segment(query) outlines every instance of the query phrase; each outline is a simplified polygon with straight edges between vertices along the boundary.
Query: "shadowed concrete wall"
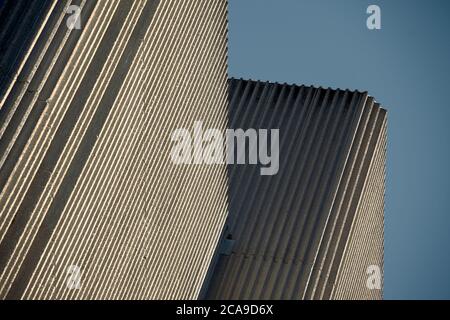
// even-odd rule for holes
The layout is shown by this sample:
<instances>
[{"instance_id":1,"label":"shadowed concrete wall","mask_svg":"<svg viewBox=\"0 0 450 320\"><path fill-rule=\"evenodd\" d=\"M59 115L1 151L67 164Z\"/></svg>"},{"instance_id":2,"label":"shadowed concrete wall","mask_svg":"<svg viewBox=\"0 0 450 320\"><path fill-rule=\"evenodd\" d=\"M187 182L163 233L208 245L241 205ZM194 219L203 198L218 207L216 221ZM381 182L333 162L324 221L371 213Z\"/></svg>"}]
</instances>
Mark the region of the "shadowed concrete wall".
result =
<instances>
[{"instance_id":1,"label":"shadowed concrete wall","mask_svg":"<svg viewBox=\"0 0 450 320\"><path fill-rule=\"evenodd\" d=\"M375 265L383 269L384 175L386 131L386 112L368 93L231 79L229 115L231 129L279 129L279 173L273 176L261 176L259 166L229 165L229 215L221 245L216 253L216 262L211 268L200 297L210 299L279 299L382 298L382 288L371 290L366 286L368 266ZM232 248L227 252L220 251L225 247Z\"/></svg>"},{"instance_id":2,"label":"shadowed concrete wall","mask_svg":"<svg viewBox=\"0 0 450 320\"><path fill-rule=\"evenodd\" d=\"M176 166L170 160L171 134L175 128L192 128L194 120L202 120L207 127L225 128L227 115L226 43L227 39L227 1L177 0L57 1L29 2L10 0L1 9L1 33L2 63L0 125L0 298L106 298L197 298L225 219L227 211L226 166ZM81 7L81 29L69 29L66 24L69 4ZM36 17L34 26L22 22L28 17ZM78 274L80 287L75 290Z\"/></svg>"}]
</instances>

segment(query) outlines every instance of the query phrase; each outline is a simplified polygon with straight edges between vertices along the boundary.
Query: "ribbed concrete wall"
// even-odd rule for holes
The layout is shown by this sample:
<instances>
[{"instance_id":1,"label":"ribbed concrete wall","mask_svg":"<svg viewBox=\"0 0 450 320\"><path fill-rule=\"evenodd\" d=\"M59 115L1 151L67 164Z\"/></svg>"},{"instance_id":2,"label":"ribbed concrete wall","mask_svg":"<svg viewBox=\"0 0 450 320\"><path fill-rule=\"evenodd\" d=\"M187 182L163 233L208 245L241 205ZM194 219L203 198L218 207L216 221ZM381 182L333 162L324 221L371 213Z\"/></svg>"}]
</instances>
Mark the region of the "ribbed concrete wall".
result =
<instances>
[{"instance_id":1,"label":"ribbed concrete wall","mask_svg":"<svg viewBox=\"0 0 450 320\"><path fill-rule=\"evenodd\" d=\"M385 157L383 149L385 130L386 112L366 93L232 79L230 83L230 108L229 115L231 128L280 129L280 165L278 174L274 176L261 176L259 166L239 165L229 165L230 214L222 242L232 246L231 253L219 254L216 266L210 271L211 279L206 285L204 297L210 299L323 299L349 297L345 287L353 285L352 298L378 298L382 294L367 292L365 284L367 277L365 264L376 264L382 267L383 259L383 197L384 185L383 174Z\"/></svg>"},{"instance_id":2,"label":"ribbed concrete wall","mask_svg":"<svg viewBox=\"0 0 450 320\"><path fill-rule=\"evenodd\" d=\"M385 122L376 145L372 161L370 165L369 174L364 183L364 187L363 196L357 210L344 253L331 297L334 299L382 299L383 295L383 290L371 290L367 285L367 281L372 270L367 267L371 266L379 268L381 277L381 289L383 285L384 237L384 208L386 145L386 122Z\"/></svg>"},{"instance_id":3,"label":"ribbed concrete wall","mask_svg":"<svg viewBox=\"0 0 450 320\"><path fill-rule=\"evenodd\" d=\"M30 51L42 30L44 23L48 18L49 14L56 3L48 0L40 1L0 1L0 98L1 96L0 104L3 105L4 101L16 80L23 81L25 79L17 79L28 58Z\"/></svg>"},{"instance_id":4,"label":"ribbed concrete wall","mask_svg":"<svg viewBox=\"0 0 450 320\"><path fill-rule=\"evenodd\" d=\"M227 179L225 166L176 166L170 161L171 135L174 128L192 128L194 120L202 120L208 127L225 128L227 115L226 49L227 25L225 0L48 1L34 27L21 24L24 15L39 9L27 7L28 2L11 0L7 5L13 9L22 6L22 14L6 14L8 24L15 25L17 38L32 29L32 35L25 48L15 47L8 58L15 56L19 62L3 76L0 116L0 298L197 298L227 213ZM67 28L65 9L72 4L81 6L81 30ZM79 290L68 285L69 275L74 276L72 266L79 266L81 273ZM2 33L1 48L8 47L8 38Z\"/></svg>"}]
</instances>

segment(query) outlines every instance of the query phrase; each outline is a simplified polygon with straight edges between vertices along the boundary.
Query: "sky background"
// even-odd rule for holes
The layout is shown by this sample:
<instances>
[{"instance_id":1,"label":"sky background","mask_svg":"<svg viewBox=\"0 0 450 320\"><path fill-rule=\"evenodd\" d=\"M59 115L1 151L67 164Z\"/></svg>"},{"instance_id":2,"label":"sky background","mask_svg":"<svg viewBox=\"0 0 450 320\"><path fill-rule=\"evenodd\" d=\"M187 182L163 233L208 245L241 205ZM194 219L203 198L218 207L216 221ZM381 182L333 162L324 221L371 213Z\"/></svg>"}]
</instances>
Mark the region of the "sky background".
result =
<instances>
[{"instance_id":1,"label":"sky background","mask_svg":"<svg viewBox=\"0 0 450 320\"><path fill-rule=\"evenodd\" d=\"M450 74L450 0L383 0L229 0L229 72L231 77L367 91L388 110L388 146L385 224L385 255L384 294L386 299L450 299L450 203L449 199L450 181L450 98L449 94ZM382 29L373 31L366 29L366 9L371 3L381 7Z\"/></svg>"}]
</instances>

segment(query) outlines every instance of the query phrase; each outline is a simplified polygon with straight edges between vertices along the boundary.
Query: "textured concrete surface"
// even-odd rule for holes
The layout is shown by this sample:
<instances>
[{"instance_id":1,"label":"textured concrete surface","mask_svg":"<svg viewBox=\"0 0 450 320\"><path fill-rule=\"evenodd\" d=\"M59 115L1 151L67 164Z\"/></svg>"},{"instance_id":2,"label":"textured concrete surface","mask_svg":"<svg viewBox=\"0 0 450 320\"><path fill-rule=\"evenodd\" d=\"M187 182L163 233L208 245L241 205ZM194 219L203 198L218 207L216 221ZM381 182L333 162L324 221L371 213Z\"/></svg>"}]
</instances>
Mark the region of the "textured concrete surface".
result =
<instances>
[{"instance_id":1,"label":"textured concrete surface","mask_svg":"<svg viewBox=\"0 0 450 320\"><path fill-rule=\"evenodd\" d=\"M171 132L175 128L192 126L193 121L200 120L211 127L226 128L227 78L226 74L227 34L227 1L130 0L116 1L37 1L30 5L28 1L10 1L2 8L1 29L2 70L0 119L0 298L90 299L143 298L197 298L227 213L226 166L176 166L170 160ZM69 29L67 23L69 5L78 5L81 10L80 29ZM72 286L78 275L80 287Z\"/></svg>"},{"instance_id":2,"label":"textured concrete surface","mask_svg":"<svg viewBox=\"0 0 450 320\"><path fill-rule=\"evenodd\" d=\"M384 186L386 134L386 112L368 93L233 79L227 82L227 0L124 0L24 1L8 0L0 10L0 298L15 299L245 299L380 299L383 290L369 290L366 285L368 265L383 267ZM181 165L171 162L171 134L177 128L192 128L195 121L202 121L206 128L280 129L280 169L275 176L260 176L260 165ZM67 28L68 9L73 4L81 9L80 29Z\"/></svg>"},{"instance_id":3,"label":"textured concrete surface","mask_svg":"<svg viewBox=\"0 0 450 320\"><path fill-rule=\"evenodd\" d=\"M280 128L280 170L276 176L260 176L258 166L229 165L230 212L222 242L230 242L231 250L225 254L216 252L216 265L211 268L209 278L203 290L203 298L211 299L381 299L383 290L370 290L366 285L368 267L374 265L383 268L384 182L386 127L386 112L367 93L232 79L230 83L230 107L229 115L231 128Z\"/></svg>"}]
</instances>

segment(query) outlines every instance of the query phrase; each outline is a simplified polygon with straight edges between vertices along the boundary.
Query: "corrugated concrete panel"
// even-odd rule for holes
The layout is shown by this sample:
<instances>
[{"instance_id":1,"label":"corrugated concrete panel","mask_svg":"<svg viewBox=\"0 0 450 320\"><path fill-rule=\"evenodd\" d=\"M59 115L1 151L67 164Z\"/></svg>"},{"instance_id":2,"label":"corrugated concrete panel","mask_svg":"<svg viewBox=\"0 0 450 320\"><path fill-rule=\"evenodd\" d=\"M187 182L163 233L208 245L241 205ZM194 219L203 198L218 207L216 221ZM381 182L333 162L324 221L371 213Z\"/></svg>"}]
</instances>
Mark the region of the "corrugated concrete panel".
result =
<instances>
[{"instance_id":1,"label":"corrugated concrete panel","mask_svg":"<svg viewBox=\"0 0 450 320\"><path fill-rule=\"evenodd\" d=\"M367 93L232 79L230 83L230 107L229 116L231 128L279 129L280 141L280 161L278 175L261 177L258 165L229 165L230 213L223 236L222 242L232 243L233 247L230 254L217 254L217 264L210 270L211 280L205 284L205 299L318 299L341 298L380 298L382 293L368 292L366 285L366 264L383 266L383 237L384 153L386 113Z\"/></svg>"},{"instance_id":2,"label":"corrugated concrete panel","mask_svg":"<svg viewBox=\"0 0 450 320\"><path fill-rule=\"evenodd\" d=\"M48 19L50 14L57 2L58 1L43 0L41 1L6 1L0 5L0 105L2 105L9 92L14 84L30 53L30 49L34 46L35 42L42 32L42 27Z\"/></svg>"},{"instance_id":3,"label":"corrugated concrete panel","mask_svg":"<svg viewBox=\"0 0 450 320\"><path fill-rule=\"evenodd\" d=\"M197 298L225 220L227 211L227 179L225 165L177 166L170 161L171 133L175 128L192 128L194 121L202 120L205 126L225 129L227 116L227 80L226 76L227 40L227 1L169 0L80 1L48 1L26 47L13 53L20 61L8 75L17 74L5 82L0 109L0 297L36 299L103 298ZM74 4L81 8L81 29L68 29L66 8ZM2 24L16 25L19 35L28 28L19 23L21 14L9 16ZM26 5L27 1L7 1L8 11ZM71 281L81 276L79 290Z\"/></svg>"},{"instance_id":4,"label":"corrugated concrete panel","mask_svg":"<svg viewBox=\"0 0 450 320\"><path fill-rule=\"evenodd\" d=\"M386 145L386 123L385 123L378 141L373 159L370 165L369 174L365 182L363 195L353 222L348 240L337 276L335 286L332 290L331 297L334 299L359 299L363 298L372 299L383 299L383 294L382 290L370 290L367 285L368 275L368 267L373 266L380 269L380 275L383 275L384 247L384 200ZM383 277L380 280L382 285Z\"/></svg>"}]
</instances>

